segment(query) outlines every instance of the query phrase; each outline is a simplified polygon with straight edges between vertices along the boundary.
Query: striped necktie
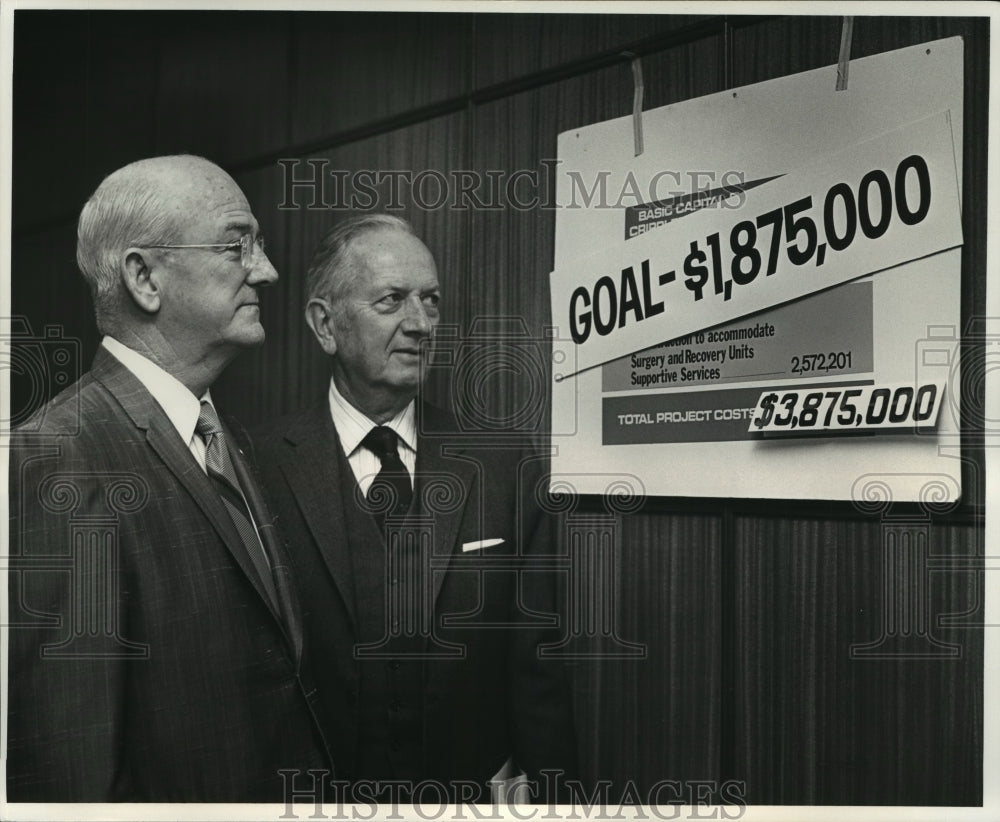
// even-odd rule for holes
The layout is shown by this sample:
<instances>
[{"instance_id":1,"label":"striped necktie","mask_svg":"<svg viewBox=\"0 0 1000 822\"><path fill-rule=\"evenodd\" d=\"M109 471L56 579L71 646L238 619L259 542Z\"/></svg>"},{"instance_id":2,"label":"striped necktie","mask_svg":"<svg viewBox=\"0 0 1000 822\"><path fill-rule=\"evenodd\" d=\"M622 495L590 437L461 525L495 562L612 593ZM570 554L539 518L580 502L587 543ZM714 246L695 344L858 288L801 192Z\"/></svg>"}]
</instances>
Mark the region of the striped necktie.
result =
<instances>
[{"instance_id":1,"label":"striped necktie","mask_svg":"<svg viewBox=\"0 0 1000 822\"><path fill-rule=\"evenodd\" d=\"M281 613L269 562L236 476L227 447L223 430L214 407L206 400L202 400L201 409L195 430L206 443L206 466L208 475L220 497L277 612Z\"/></svg>"}]
</instances>

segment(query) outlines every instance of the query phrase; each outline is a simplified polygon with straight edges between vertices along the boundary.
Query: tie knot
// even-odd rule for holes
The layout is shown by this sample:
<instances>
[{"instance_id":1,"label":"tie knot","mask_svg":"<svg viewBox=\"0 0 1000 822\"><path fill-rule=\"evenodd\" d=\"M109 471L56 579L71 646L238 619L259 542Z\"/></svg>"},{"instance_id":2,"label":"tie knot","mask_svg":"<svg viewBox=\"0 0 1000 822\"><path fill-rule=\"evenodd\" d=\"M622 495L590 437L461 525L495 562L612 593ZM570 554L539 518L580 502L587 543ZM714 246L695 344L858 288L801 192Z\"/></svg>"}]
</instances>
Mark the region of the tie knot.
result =
<instances>
[{"instance_id":1,"label":"tie knot","mask_svg":"<svg viewBox=\"0 0 1000 822\"><path fill-rule=\"evenodd\" d=\"M206 439L222 432L222 428L217 414L214 408L206 399L201 402L201 408L195 429L197 433Z\"/></svg>"},{"instance_id":2,"label":"tie knot","mask_svg":"<svg viewBox=\"0 0 1000 822\"><path fill-rule=\"evenodd\" d=\"M372 429L362 440L362 444L382 460L392 456L398 456L397 446L398 442L398 436L392 428L385 426L379 426Z\"/></svg>"}]
</instances>

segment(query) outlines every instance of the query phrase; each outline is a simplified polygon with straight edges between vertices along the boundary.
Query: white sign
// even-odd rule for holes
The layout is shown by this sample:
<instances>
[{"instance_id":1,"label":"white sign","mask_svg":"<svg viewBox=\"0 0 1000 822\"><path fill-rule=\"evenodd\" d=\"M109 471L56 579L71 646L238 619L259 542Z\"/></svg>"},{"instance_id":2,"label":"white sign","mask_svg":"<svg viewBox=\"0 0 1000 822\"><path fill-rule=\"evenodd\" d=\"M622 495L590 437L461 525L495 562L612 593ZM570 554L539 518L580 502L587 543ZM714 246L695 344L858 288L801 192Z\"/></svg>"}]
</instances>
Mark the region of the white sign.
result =
<instances>
[{"instance_id":1,"label":"white sign","mask_svg":"<svg viewBox=\"0 0 1000 822\"><path fill-rule=\"evenodd\" d=\"M567 329L575 345L575 368L583 370L660 342L702 330L862 276L962 244L958 189L949 112L944 112L849 147L748 192L733 192L712 207L703 207L685 220L676 220L590 256L563 264L551 276L553 323Z\"/></svg>"},{"instance_id":2,"label":"white sign","mask_svg":"<svg viewBox=\"0 0 1000 822\"><path fill-rule=\"evenodd\" d=\"M958 37L852 61L849 89L837 92L836 65L644 112L645 151L635 157L631 116L560 134L555 255L551 285L554 334L552 428L554 482L582 493L606 493L610 477L633 476L647 495L851 500L859 476L909 477L899 499L919 499L922 476L935 483L946 477L949 500L961 494L959 337L960 333L963 47ZM883 387L941 385L935 401L936 425L872 426L864 437L838 430L841 397L828 425L807 438L792 438L752 428L762 396L795 394L797 403L814 394L850 390L879 404ZM897 417L906 398L893 394Z\"/></svg>"},{"instance_id":3,"label":"white sign","mask_svg":"<svg viewBox=\"0 0 1000 822\"><path fill-rule=\"evenodd\" d=\"M818 390L801 389L778 392L770 391L762 393L754 410L749 429L752 433L806 436L820 432L839 431L853 434L887 429L926 430L935 428L945 390L945 383L940 381L919 385L905 384L889 386L824 386Z\"/></svg>"}]
</instances>

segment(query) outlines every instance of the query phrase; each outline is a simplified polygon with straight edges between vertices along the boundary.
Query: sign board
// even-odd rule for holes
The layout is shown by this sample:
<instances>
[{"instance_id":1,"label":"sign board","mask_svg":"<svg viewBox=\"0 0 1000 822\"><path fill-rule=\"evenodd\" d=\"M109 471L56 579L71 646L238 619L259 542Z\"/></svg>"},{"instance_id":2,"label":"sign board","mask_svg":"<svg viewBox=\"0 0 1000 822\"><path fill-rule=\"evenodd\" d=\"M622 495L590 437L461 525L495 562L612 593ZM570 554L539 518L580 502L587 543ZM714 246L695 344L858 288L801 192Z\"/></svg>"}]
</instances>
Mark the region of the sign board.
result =
<instances>
[{"instance_id":1,"label":"sign board","mask_svg":"<svg viewBox=\"0 0 1000 822\"><path fill-rule=\"evenodd\" d=\"M962 41L953 38L853 61L848 90L835 91L836 65L642 113L645 150L635 157L631 116L560 134L555 265L552 275L554 484L565 487L567 476L579 493L604 493L608 473L632 475L648 495L836 499L855 499L868 476L890 474L901 477L895 498L918 498L931 483L939 501L960 496L958 338L960 325L961 219Z\"/></svg>"}]
</instances>

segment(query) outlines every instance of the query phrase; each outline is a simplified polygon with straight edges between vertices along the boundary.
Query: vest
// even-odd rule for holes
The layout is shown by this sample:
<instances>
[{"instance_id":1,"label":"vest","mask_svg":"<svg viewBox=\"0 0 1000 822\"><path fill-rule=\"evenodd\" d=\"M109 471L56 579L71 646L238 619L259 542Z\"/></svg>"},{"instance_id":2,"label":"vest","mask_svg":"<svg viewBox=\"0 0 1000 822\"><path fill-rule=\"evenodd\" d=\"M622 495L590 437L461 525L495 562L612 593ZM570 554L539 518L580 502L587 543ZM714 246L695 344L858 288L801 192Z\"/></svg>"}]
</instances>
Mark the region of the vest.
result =
<instances>
[{"instance_id":1,"label":"vest","mask_svg":"<svg viewBox=\"0 0 1000 822\"><path fill-rule=\"evenodd\" d=\"M415 585L428 585L419 581L419 558L413 544L394 544L387 549L387 538L382 535L373 518L358 502L356 481L347 459L338 447L341 474L347 481L342 499L349 546L356 606L356 645L353 651L359 670L358 721L358 745L356 753L356 777L360 779L398 779L419 781L425 773L423 715L426 664L419 657L425 643L419 632L414 630L418 601L406 593Z\"/></svg>"}]
</instances>

